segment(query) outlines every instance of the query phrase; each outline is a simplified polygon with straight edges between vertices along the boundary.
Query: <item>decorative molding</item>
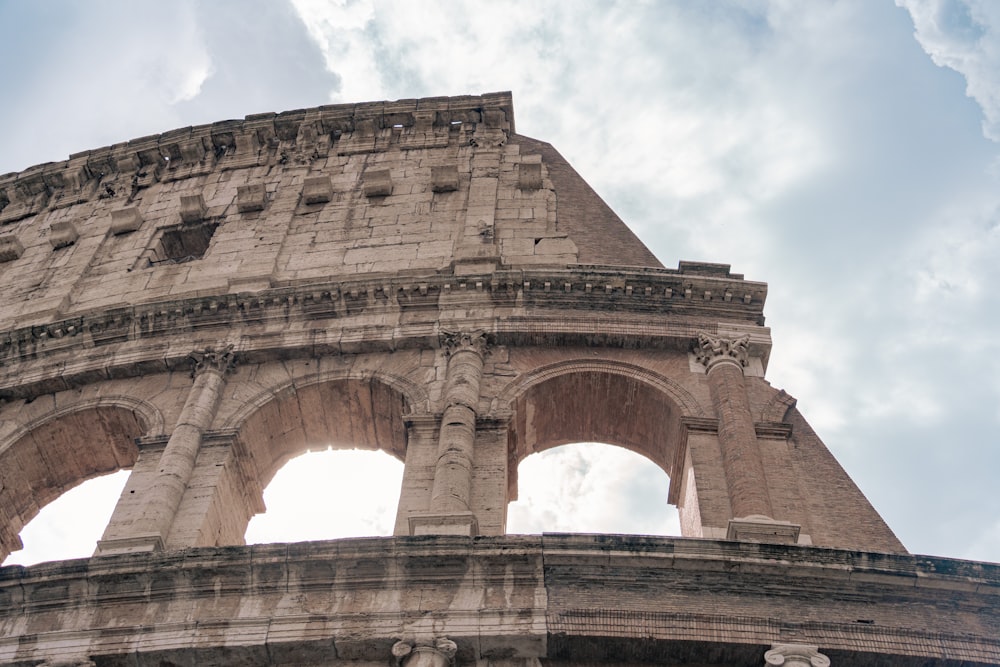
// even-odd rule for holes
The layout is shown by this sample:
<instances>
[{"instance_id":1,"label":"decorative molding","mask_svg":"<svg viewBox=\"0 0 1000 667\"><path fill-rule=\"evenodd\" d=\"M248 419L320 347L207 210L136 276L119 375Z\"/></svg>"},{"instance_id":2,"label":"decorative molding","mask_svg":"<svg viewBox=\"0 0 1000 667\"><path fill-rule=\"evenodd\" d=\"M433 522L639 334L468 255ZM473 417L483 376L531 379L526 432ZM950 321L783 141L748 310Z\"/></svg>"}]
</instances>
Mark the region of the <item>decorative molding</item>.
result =
<instances>
[{"instance_id":1,"label":"decorative molding","mask_svg":"<svg viewBox=\"0 0 1000 667\"><path fill-rule=\"evenodd\" d=\"M395 664L399 667L448 667L454 663L454 659L457 652L457 644L452 640L445 638L436 638L432 643L399 641L392 646L391 651Z\"/></svg>"},{"instance_id":2,"label":"decorative molding","mask_svg":"<svg viewBox=\"0 0 1000 667\"><path fill-rule=\"evenodd\" d=\"M742 368L748 364L748 354L750 339L749 333L735 338L717 337L701 332L698 336L695 352L697 361L705 366L709 370L718 363L723 362L730 363L734 362Z\"/></svg>"},{"instance_id":3,"label":"decorative molding","mask_svg":"<svg viewBox=\"0 0 1000 667\"><path fill-rule=\"evenodd\" d=\"M447 355L452 355L459 351L466 350L474 351L481 356L485 356L489 353L492 343L492 335L482 330L468 332L458 331L448 331L442 330L440 334L441 338L441 345L446 351Z\"/></svg>"},{"instance_id":4,"label":"decorative molding","mask_svg":"<svg viewBox=\"0 0 1000 667\"><path fill-rule=\"evenodd\" d=\"M218 347L211 346L191 352L189 356L192 363L192 377L206 370L218 372L224 375L232 371L235 367L236 361L233 343Z\"/></svg>"},{"instance_id":5,"label":"decorative molding","mask_svg":"<svg viewBox=\"0 0 1000 667\"><path fill-rule=\"evenodd\" d=\"M244 326L284 327L288 322L338 319L345 333L320 345L314 337L301 339L301 354L350 354L364 350L428 349L443 345L434 327L420 323L351 333L350 318L364 315L369 306L384 309L386 303L412 314L425 309L429 320L435 318L445 294L450 308L482 303L484 296L500 305L524 302L534 308L537 315L485 319L474 326L490 328L495 345L546 345L557 339L568 344L665 350L689 349L699 330L681 320L667 326L648 313L673 312L683 318L710 316L739 319L760 332L761 340L755 344L765 351L770 345L767 329L750 323L758 321L767 290L763 283L747 283L740 287L755 294L752 304L688 301L670 287L682 281L720 282L714 278L684 278L671 268L638 272L612 267L587 266L574 269L535 269L501 270L469 276L447 275L344 280L305 285L279 285L257 292L204 294L96 310L44 323L0 331L0 398L26 398L91 382L95 372L102 376L128 377L139 374L188 368L187 352L119 357L109 366L109 351L148 339L165 341L199 331L205 344L226 337L233 331L244 331L240 358L263 360L272 358L272 337L257 338ZM71 353L74 361L63 366L58 377L47 375L25 384L21 368ZM704 412L693 398L681 399L675 382L668 392L681 403L684 414L698 415ZM608 299L614 303L615 318L591 316L566 310L596 311L604 308ZM615 285L612 291L583 289L590 280ZM286 336L280 342L285 355L297 344ZM622 371L652 377L647 369ZM20 377L16 387L2 379ZM546 282L562 288L545 291ZM651 382L660 385L664 379L657 375ZM504 394L518 389L510 384ZM633 285L631 297L626 288Z\"/></svg>"},{"instance_id":6,"label":"decorative molding","mask_svg":"<svg viewBox=\"0 0 1000 667\"><path fill-rule=\"evenodd\" d=\"M777 644L764 654L766 665L786 665L790 667L829 667L831 663L830 659L819 652L817 646L790 644Z\"/></svg>"},{"instance_id":7,"label":"decorative molding","mask_svg":"<svg viewBox=\"0 0 1000 667\"><path fill-rule=\"evenodd\" d=\"M311 109L253 115L237 120L173 130L71 155L68 160L33 166L21 172L0 175L0 224L7 224L54 208L115 196L133 197L135 192L158 181L167 182L218 171L253 167L260 165L305 164L325 156L335 145L337 154L380 151L399 146L405 150L450 145L469 146L480 125L499 135L501 144L514 129L512 98L508 92L458 98L428 98L366 104L328 105Z\"/></svg>"}]
</instances>

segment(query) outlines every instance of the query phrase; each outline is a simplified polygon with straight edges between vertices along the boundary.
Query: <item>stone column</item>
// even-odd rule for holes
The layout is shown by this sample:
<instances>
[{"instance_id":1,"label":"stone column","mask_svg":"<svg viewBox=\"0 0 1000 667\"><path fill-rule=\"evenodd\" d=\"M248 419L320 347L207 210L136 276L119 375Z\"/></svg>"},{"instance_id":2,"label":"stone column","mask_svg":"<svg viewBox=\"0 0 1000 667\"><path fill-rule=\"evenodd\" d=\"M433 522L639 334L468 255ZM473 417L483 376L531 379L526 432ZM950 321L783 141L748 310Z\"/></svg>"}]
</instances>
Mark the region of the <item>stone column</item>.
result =
<instances>
[{"instance_id":1,"label":"stone column","mask_svg":"<svg viewBox=\"0 0 1000 667\"><path fill-rule=\"evenodd\" d=\"M772 512L764 470L745 384L743 369L748 360L749 336L745 335L734 339L715 337L702 333L698 337L697 359L705 366L712 400L718 419L718 434L723 466L733 517L729 523L727 535L728 539L775 542L795 542L798 537L798 527L786 522L776 522L771 518Z\"/></svg>"},{"instance_id":2,"label":"stone column","mask_svg":"<svg viewBox=\"0 0 1000 667\"><path fill-rule=\"evenodd\" d=\"M440 424L437 457L428 515L410 517L411 534L459 534L474 535L478 533L477 521L471 510L471 485L476 427L477 408L487 342L485 332L468 333L446 333L444 341L448 356L445 390L443 398L444 408Z\"/></svg>"},{"instance_id":3,"label":"stone column","mask_svg":"<svg viewBox=\"0 0 1000 667\"><path fill-rule=\"evenodd\" d=\"M392 652L395 664L399 667L450 667L453 663L457 648L455 642L445 638L435 640L432 644L412 643L404 641L400 641L393 645Z\"/></svg>"},{"instance_id":4,"label":"stone column","mask_svg":"<svg viewBox=\"0 0 1000 667\"><path fill-rule=\"evenodd\" d=\"M787 667L829 667L831 663L830 658L818 652L818 647L806 645L773 645L772 649L766 652L764 657L766 665L787 665Z\"/></svg>"},{"instance_id":5,"label":"stone column","mask_svg":"<svg viewBox=\"0 0 1000 667\"><path fill-rule=\"evenodd\" d=\"M131 522L131 535L99 541L97 555L103 555L126 552L163 550L176 513L192 475L204 432L211 426L225 382L225 376L235 364L231 345L223 348L210 348L192 353L194 381L178 420L159 459L155 478L150 489L145 491L138 515Z\"/></svg>"}]
</instances>

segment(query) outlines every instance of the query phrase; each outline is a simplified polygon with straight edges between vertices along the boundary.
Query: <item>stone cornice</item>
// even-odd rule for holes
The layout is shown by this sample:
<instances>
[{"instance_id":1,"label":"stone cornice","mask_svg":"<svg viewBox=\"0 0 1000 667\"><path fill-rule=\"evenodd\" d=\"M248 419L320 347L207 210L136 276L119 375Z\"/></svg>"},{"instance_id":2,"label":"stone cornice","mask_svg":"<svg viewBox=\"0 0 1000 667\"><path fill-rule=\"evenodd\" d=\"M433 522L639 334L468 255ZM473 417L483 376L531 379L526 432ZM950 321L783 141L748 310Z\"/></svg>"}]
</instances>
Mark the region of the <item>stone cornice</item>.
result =
<instances>
[{"instance_id":1,"label":"stone cornice","mask_svg":"<svg viewBox=\"0 0 1000 667\"><path fill-rule=\"evenodd\" d=\"M494 314L481 321L462 322L462 326L486 330L498 345L548 344L556 337L567 343L687 350L698 332L716 323L753 332L750 352L766 360L771 345L767 330L761 326L766 284L688 274L675 270L642 270L573 266L565 269L503 270L480 276L427 275L374 276L361 280L279 286L256 293L205 295L96 311L0 333L0 397L26 397L79 385L91 380L176 369L187 363L192 338L200 345L213 345L219 340L240 341L236 349L238 359L265 360L276 349L304 356L441 346L440 333L452 329L447 313L469 305L488 306ZM410 314L406 324L371 325L365 316L369 311L383 313L387 310ZM727 290L749 295L747 299L714 300L684 295L697 289L706 292Z\"/></svg>"},{"instance_id":2,"label":"stone cornice","mask_svg":"<svg viewBox=\"0 0 1000 667\"><path fill-rule=\"evenodd\" d=\"M504 638L519 637L523 657L574 660L580 650L609 652L589 657L608 660L622 641L634 651L659 650L673 641L697 651L700 664L716 651L754 652L758 659L775 644L817 645L846 664L865 664L884 656L905 667L956 660L978 665L1000 662L1000 643L995 634L1000 597L1000 565L928 557L698 539L611 535L545 535L541 536L372 538L116 556L3 569L0 578L0 618L44 619L49 614L103 615L116 620L94 634L71 627L39 634L33 646L37 656L50 657L80 647L93 657L120 653L125 639L143 633L133 658L142 663L146 650L160 659L173 659L178 634L193 638L181 648L188 658L211 663L212 654L191 653L192 645L208 652L223 637L229 655L250 655L267 641L268 650L285 651L316 636L302 632L301 613L276 602L290 595L311 595L310 622L333 630L323 636L331 658L355 655L380 647L388 662L388 648L412 627L412 618L427 611L405 605L421 597L400 595L404 608L388 612L367 594L350 608L339 603L354 591L406 591L418 587L447 592L457 602L433 615L434 627L446 628L462 662L488 657L479 647L500 645ZM823 614L781 621L760 601L776 597L803 608L822 607ZM160 606L157 624L145 625L122 611L153 602ZM236 622L222 614L236 606L271 610L262 615L243 614ZM0 663L8 664L19 639L0 639ZM479 597L494 585L509 592L486 607ZM713 598L700 606L689 601L693 589ZM514 569L495 567L511 557L519 564ZM614 591L617 606L607 607L608 591ZM639 575L648 582L642 589L633 585ZM608 639L599 643L578 641L598 636Z\"/></svg>"},{"instance_id":3,"label":"stone cornice","mask_svg":"<svg viewBox=\"0 0 1000 667\"><path fill-rule=\"evenodd\" d=\"M514 133L512 98L508 91L474 96L442 97L352 104L330 105L308 109L250 115L243 119L182 128L72 155L68 160L35 165L21 172L0 175L0 226L45 211L117 194L129 195L158 181L169 181L226 169L254 167L274 163L300 162L304 164L330 153L343 154L384 150L391 145L403 148L421 148L442 140L467 145L477 130Z\"/></svg>"}]
</instances>

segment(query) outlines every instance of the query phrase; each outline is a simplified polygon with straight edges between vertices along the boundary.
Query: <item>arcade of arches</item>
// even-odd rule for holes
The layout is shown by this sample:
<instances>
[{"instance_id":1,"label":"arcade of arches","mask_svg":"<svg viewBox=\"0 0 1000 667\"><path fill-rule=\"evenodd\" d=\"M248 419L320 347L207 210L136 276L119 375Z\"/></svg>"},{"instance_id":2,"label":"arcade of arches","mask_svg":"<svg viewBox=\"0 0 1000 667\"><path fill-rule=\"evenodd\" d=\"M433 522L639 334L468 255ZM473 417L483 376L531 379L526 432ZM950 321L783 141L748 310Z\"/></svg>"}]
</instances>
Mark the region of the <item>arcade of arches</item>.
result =
<instances>
[{"instance_id":1,"label":"arcade of arches","mask_svg":"<svg viewBox=\"0 0 1000 667\"><path fill-rule=\"evenodd\" d=\"M659 354L660 373L641 366L642 353L622 351L587 357L568 350L562 360L540 365L531 351L488 349L482 337L465 335L435 350L235 366L230 350L208 350L193 357L194 371L111 381L99 390L105 398L87 397L88 391L55 393L50 406L23 405L25 413L40 413L2 443L3 556L19 547L17 533L45 504L83 479L129 467L130 477L98 547L98 554L243 543L249 519L265 510L261 494L277 471L291 458L316 448L380 450L405 463L393 534L503 534L509 502L518 499L517 466L531 454L574 442L601 442L625 448L650 460L665 472L663 499L679 508L683 535L721 537L735 516L727 485L741 482L728 471L718 440L726 431L708 416L715 409L702 375L689 371L689 353ZM798 485L769 471L767 519L813 529ZM787 433L761 438L761 457L788 456ZM679 367L692 379L690 390L667 378Z\"/></svg>"}]
</instances>

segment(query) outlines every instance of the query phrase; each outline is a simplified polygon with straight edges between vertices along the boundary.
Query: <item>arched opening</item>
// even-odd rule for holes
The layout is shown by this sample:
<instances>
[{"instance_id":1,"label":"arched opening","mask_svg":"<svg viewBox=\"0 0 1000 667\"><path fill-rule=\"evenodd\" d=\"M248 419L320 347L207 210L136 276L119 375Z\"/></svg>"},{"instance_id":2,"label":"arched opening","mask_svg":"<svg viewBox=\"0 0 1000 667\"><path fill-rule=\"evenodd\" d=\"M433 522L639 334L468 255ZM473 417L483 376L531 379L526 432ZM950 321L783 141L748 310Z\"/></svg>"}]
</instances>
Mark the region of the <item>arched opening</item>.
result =
<instances>
[{"instance_id":1,"label":"arched opening","mask_svg":"<svg viewBox=\"0 0 1000 667\"><path fill-rule=\"evenodd\" d=\"M400 487L402 463L406 449L406 430L402 415L408 411L408 400L401 391L377 378L353 378L289 385L255 410L239 427L239 439L259 487L269 489L264 504L255 509L268 508L245 534L247 542L310 539L325 539L359 533L368 534L377 527L379 534L390 534ZM289 494L299 497L292 503L300 517L281 536L265 527L277 521L266 516L272 509L279 510ZM357 495L344 501L336 501L323 492L346 489L360 480L367 480L364 491L383 491L374 507L364 504ZM338 507L368 518L340 521L325 510L336 511ZM390 515L389 529L383 529L380 522L387 511ZM349 470L348 481L337 482L333 477L342 473ZM310 488L317 495L303 500L302 494ZM310 475L326 467L329 475ZM378 474L393 469L393 462L398 472ZM277 497L269 488L276 483Z\"/></svg>"},{"instance_id":2,"label":"arched opening","mask_svg":"<svg viewBox=\"0 0 1000 667\"><path fill-rule=\"evenodd\" d=\"M679 533L676 509L666 507L678 504L680 474L683 464L681 411L666 390L647 379L640 370L630 366L606 364L599 367L566 368L564 372L544 373L512 400L513 416L508 443L509 501L520 500L520 462L525 461L529 475L540 465L550 487L556 479L570 486L587 484L596 491L599 498L579 499L581 511L590 511L591 518L582 518L582 530L595 533L605 530L604 525L616 524L615 532L649 531L641 526L658 525L654 515L659 514L659 528L651 532ZM508 504L508 533L525 527L531 530L568 530L559 519L522 523L523 516L512 517ZM544 517L546 511L556 514L574 499L555 499L549 491L532 491L531 505L548 503L548 509L534 508ZM644 507L649 522L631 523L626 515L641 503L655 503L662 511ZM620 507L605 520L595 521L592 503L603 502L602 510ZM618 452L619 447L647 460L653 468ZM587 444L564 448L575 443L604 443L608 445ZM619 494L600 501L600 494ZM517 505L516 513L521 514L523 505ZM628 475L634 476L630 490Z\"/></svg>"},{"instance_id":3,"label":"arched opening","mask_svg":"<svg viewBox=\"0 0 1000 667\"><path fill-rule=\"evenodd\" d=\"M305 541L336 538L392 535L403 472L403 462L381 451L345 450L328 449L323 451L310 451L291 459L277 472L264 492L264 504L267 510L251 519L245 535L246 544Z\"/></svg>"},{"instance_id":4,"label":"arched opening","mask_svg":"<svg viewBox=\"0 0 1000 667\"><path fill-rule=\"evenodd\" d=\"M518 469L519 499L508 506L507 529L508 533L525 534L555 532L620 533L654 535L680 535L680 524L677 509L666 501L669 479L661 468L645 457L620 447L598 443L576 443L554 447L531 455L522 461Z\"/></svg>"},{"instance_id":5,"label":"arched opening","mask_svg":"<svg viewBox=\"0 0 1000 667\"><path fill-rule=\"evenodd\" d=\"M0 452L0 557L5 558L8 554L21 548L20 531L47 505L82 482L106 474L133 467L139 453L134 440L145 432L145 426L137 412L119 406L100 406L62 414L34 426Z\"/></svg>"},{"instance_id":6,"label":"arched opening","mask_svg":"<svg viewBox=\"0 0 1000 667\"><path fill-rule=\"evenodd\" d=\"M23 547L9 555L2 565L31 565L43 562L91 557L129 477L129 469L115 472L88 480L69 490L41 509L37 515L21 530L20 537Z\"/></svg>"}]
</instances>

